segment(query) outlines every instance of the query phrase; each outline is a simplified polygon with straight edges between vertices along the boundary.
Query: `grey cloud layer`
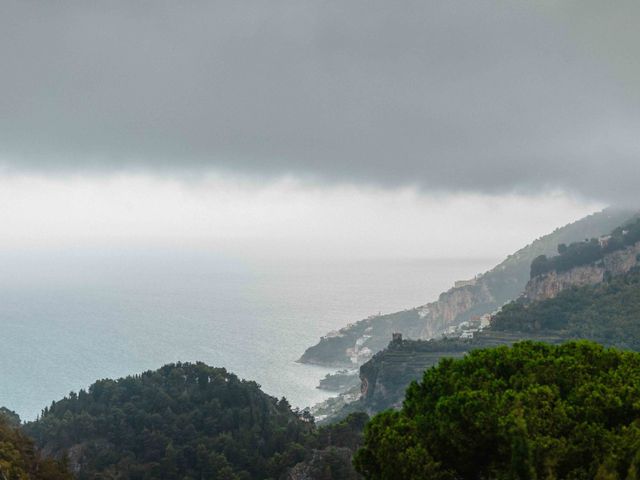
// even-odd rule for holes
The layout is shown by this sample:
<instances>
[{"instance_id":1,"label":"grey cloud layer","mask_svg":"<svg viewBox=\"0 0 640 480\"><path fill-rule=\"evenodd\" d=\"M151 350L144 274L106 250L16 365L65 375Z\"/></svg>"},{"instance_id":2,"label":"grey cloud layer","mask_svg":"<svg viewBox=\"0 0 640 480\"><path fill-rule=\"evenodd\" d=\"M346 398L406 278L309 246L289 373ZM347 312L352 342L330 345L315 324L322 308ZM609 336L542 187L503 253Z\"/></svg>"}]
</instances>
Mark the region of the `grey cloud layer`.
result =
<instances>
[{"instance_id":1,"label":"grey cloud layer","mask_svg":"<svg viewBox=\"0 0 640 480\"><path fill-rule=\"evenodd\" d=\"M640 13L638 2L551 2L319 0L179 2L161 1L4 1L0 7L0 155L7 167L55 171L136 168L175 171L215 168L261 175L297 174L330 181L367 182L392 186L411 184L427 189L490 191L560 187L616 201L637 181L640 149L640 36L636 28Z\"/></svg>"}]
</instances>

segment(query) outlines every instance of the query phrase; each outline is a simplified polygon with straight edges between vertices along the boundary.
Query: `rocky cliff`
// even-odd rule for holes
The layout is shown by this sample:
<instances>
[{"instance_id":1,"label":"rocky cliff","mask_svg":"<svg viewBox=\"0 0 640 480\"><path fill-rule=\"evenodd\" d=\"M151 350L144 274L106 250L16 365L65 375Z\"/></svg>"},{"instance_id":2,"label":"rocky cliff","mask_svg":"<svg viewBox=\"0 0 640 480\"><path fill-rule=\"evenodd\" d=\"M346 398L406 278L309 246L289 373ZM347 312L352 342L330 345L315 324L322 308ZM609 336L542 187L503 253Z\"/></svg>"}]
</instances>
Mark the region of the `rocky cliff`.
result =
<instances>
[{"instance_id":1,"label":"rocky cliff","mask_svg":"<svg viewBox=\"0 0 640 480\"><path fill-rule=\"evenodd\" d=\"M492 294L489 283L483 278L479 278L475 283L451 289L440 295L437 301L424 305L418 309L423 325L419 337L425 339L432 338L442 333L449 327L458 324L472 315L486 313L500 306L500 301Z\"/></svg>"},{"instance_id":2,"label":"rocky cliff","mask_svg":"<svg viewBox=\"0 0 640 480\"><path fill-rule=\"evenodd\" d=\"M640 242L632 246L604 255L602 259L587 265L582 265L563 272L552 271L532 278L528 283L523 294L527 301L538 301L556 297L562 291L574 287L579 287L601 283L608 277L618 276L626 273L639 264Z\"/></svg>"}]
</instances>

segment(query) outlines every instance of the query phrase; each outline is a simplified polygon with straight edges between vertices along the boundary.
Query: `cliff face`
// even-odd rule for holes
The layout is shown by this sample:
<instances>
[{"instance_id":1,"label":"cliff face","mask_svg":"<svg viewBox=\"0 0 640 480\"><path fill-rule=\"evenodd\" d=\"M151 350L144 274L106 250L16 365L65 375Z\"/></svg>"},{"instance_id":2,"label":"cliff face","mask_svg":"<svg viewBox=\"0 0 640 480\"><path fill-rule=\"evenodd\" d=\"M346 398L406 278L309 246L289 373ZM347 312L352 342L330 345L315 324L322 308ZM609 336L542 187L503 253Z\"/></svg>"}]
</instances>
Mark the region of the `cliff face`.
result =
<instances>
[{"instance_id":1,"label":"cliff face","mask_svg":"<svg viewBox=\"0 0 640 480\"><path fill-rule=\"evenodd\" d=\"M554 298L562 291L568 288L599 284L608 276L616 276L624 274L639 264L638 257L640 250L640 242L630 247L605 255L602 260L592 264L576 267L564 272L553 271L534 277L528 282L523 295L528 301L536 301Z\"/></svg>"},{"instance_id":2,"label":"cliff face","mask_svg":"<svg viewBox=\"0 0 640 480\"><path fill-rule=\"evenodd\" d=\"M475 284L454 288L440 295L439 299L420 308L419 313L423 321L423 327L420 337L426 339L434 337L442 333L450 326L457 325L464 319L460 317L471 312L485 313L498 306L496 299L492 294L486 281L482 277Z\"/></svg>"}]
</instances>

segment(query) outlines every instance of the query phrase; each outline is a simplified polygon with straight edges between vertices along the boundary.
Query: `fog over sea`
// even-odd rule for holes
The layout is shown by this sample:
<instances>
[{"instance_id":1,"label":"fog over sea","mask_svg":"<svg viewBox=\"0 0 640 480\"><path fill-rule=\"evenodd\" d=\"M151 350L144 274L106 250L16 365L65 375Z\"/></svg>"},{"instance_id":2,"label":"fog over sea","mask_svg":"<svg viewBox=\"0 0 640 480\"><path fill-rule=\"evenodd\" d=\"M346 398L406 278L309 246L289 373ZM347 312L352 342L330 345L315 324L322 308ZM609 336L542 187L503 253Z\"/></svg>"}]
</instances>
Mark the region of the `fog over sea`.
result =
<instances>
[{"instance_id":1,"label":"fog over sea","mask_svg":"<svg viewBox=\"0 0 640 480\"><path fill-rule=\"evenodd\" d=\"M115 250L108 253L48 251L44 252L22 251L1 254L0 287L0 404L18 412L24 420L34 419L46 405L101 378L115 378L159 367L169 362L200 360L213 366L224 367L240 377L257 381L268 394L287 397L294 406L304 408L330 396L315 388L320 378L334 370L295 363L297 358L324 333L379 312L388 313L426 303L451 286L455 280L468 278L493 266L496 260L358 260L348 261L262 260L225 257L203 252Z\"/></svg>"}]
</instances>

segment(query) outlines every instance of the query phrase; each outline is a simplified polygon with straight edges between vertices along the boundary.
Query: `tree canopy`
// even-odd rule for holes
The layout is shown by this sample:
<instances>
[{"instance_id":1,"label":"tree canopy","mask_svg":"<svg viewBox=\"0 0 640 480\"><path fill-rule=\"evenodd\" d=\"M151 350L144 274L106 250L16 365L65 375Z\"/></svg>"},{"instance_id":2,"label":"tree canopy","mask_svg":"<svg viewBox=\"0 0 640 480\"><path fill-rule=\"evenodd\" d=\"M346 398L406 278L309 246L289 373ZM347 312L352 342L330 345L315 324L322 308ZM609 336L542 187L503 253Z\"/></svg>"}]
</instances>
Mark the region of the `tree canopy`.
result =
<instances>
[{"instance_id":1,"label":"tree canopy","mask_svg":"<svg viewBox=\"0 0 640 480\"><path fill-rule=\"evenodd\" d=\"M356 474L350 462L351 453L360 445L363 425L368 417L357 414L339 424L322 429L316 428L313 417L306 412L293 409L284 397L279 400L264 393L255 382L241 380L224 369L210 367L202 363L179 363L166 365L158 370L116 380L102 380L95 383L86 391L73 393L44 410L40 419L23 427L42 447L58 455L69 452L69 462L80 480L118 477L122 479L190 479L213 478L224 480L280 478L296 464L311 462L306 466L322 473L322 478L355 478Z\"/></svg>"},{"instance_id":2,"label":"tree canopy","mask_svg":"<svg viewBox=\"0 0 640 480\"><path fill-rule=\"evenodd\" d=\"M530 270L530 278L553 271L562 272L580 266L600 261L607 254L630 246L640 241L640 218L636 220L614 229L608 237L602 241L595 238L587 239L582 242L575 242L568 245L562 243L558 245L558 255L549 258L545 255L541 255L533 259Z\"/></svg>"},{"instance_id":3,"label":"tree canopy","mask_svg":"<svg viewBox=\"0 0 640 480\"><path fill-rule=\"evenodd\" d=\"M640 354L605 348L595 343L580 341L557 346L524 341L513 346L476 350L459 360L443 359L438 366L426 371L421 382L410 385L401 411L387 411L374 417L365 430L365 443L354 459L357 470L370 479L572 479L637 479L640 474Z\"/></svg>"},{"instance_id":4,"label":"tree canopy","mask_svg":"<svg viewBox=\"0 0 640 480\"><path fill-rule=\"evenodd\" d=\"M36 449L32 441L20 431L15 422L18 415L3 407L0 410L0 479L5 480L68 480L72 478L64 463L42 456Z\"/></svg>"}]
</instances>

